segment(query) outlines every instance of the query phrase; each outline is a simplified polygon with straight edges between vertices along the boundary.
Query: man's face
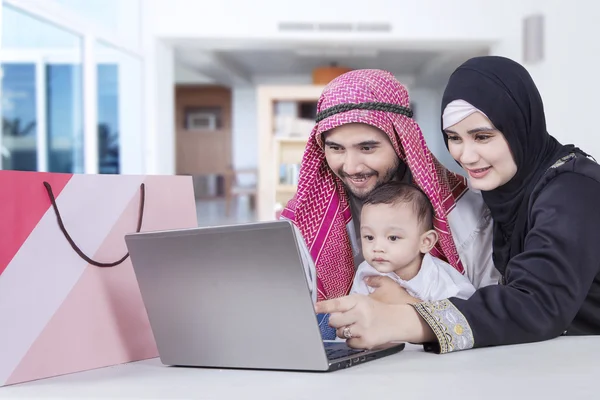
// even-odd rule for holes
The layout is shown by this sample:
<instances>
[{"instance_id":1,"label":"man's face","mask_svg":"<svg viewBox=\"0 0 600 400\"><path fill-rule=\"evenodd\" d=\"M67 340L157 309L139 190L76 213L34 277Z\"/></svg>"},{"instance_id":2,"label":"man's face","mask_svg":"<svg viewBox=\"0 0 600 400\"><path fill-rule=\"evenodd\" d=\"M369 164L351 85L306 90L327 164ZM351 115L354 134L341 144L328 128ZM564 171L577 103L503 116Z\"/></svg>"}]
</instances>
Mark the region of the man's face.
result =
<instances>
[{"instance_id":1,"label":"man's face","mask_svg":"<svg viewBox=\"0 0 600 400\"><path fill-rule=\"evenodd\" d=\"M392 179L396 176L401 163L387 135L379 129L369 125L356 123L341 125L326 133L324 137L325 145L325 154L327 162L332 171L340 178L348 190L358 199L364 200L373 189Z\"/></svg>"}]
</instances>

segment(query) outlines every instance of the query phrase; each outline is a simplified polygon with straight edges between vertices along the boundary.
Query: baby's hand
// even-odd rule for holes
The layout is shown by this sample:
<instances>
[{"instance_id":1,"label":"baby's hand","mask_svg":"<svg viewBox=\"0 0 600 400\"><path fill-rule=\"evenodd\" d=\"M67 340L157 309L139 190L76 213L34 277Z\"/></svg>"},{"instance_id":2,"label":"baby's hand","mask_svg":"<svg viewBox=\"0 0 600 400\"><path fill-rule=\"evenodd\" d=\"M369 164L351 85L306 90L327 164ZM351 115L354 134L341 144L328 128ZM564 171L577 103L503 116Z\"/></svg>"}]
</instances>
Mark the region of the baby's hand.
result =
<instances>
[{"instance_id":1,"label":"baby's hand","mask_svg":"<svg viewBox=\"0 0 600 400\"><path fill-rule=\"evenodd\" d=\"M375 300L389 304L412 304L420 302L420 300L410 296L404 288L387 276L372 276L365 278L365 283L370 287L375 289L369 296Z\"/></svg>"}]
</instances>

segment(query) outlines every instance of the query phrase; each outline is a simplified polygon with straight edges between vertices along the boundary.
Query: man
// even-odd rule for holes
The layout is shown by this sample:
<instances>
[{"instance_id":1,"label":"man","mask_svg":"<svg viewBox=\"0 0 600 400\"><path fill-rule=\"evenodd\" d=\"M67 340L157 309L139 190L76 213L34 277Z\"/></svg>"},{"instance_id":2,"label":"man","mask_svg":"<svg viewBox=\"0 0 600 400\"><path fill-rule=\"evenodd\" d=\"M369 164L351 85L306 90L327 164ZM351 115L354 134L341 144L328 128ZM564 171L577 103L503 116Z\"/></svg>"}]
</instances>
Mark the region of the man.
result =
<instances>
[{"instance_id":1,"label":"man","mask_svg":"<svg viewBox=\"0 0 600 400\"><path fill-rule=\"evenodd\" d=\"M498 282L491 258L491 219L480 195L468 189L464 177L451 172L441 165L428 149L418 124L413 120L408 91L390 72L378 70L355 70L342 75L331 82L324 90L318 102L316 124L309 138L301 166L297 193L282 212L282 217L292 220L302 234L315 264L317 275L317 299L322 300L347 295L350 288L356 267L363 261L358 236L361 201L376 187L392 179L415 183L426 193L434 208L435 214L434 225L439 235L439 241L431 254L448 262L461 273L466 273L476 288Z\"/></svg>"}]
</instances>

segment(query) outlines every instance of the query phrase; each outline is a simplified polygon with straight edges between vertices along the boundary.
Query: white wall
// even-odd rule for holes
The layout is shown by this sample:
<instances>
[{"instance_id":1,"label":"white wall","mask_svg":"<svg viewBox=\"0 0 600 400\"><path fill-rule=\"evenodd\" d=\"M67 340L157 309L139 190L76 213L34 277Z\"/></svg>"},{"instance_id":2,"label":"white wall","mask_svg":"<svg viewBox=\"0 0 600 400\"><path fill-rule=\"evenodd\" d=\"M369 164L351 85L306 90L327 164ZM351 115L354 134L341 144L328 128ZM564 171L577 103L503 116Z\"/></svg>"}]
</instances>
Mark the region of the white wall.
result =
<instances>
[{"instance_id":1,"label":"white wall","mask_svg":"<svg viewBox=\"0 0 600 400\"><path fill-rule=\"evenodd\" d=\"M567 6L563 0L527 0L522 3L518 9L510 11L516 15L505 20L505 28L499 41L492 47L492 53L509 57L521 63L528 69L540 91L545 105L548 132L564 143L573 143L600 160L600 135L595 132L598 101L597 95L600 91L600 81L596 78L600 57L600 45L598 41L600 30L598 23L600 16L600 4L596 2L574 1ZM542 13L545 19L544 58L541 62L530 64L524 62L523 55L521 18L534 13Z\"/></svg>"},{"instance_id":2,"label":"white wall","mask_svg":"<svg viewBox=\"0 0 600 400\"><path fill-rule=\"evenodd\" d=\"M573 143L600 161L600 134L597 130L597 121L600 87L600 81L597 76L600 63L600 45L597 40L600 36L600 26L598 22L600 15L600 2L576 2L580 7L565 7L563 2L556 0L544 1L537 5L537 9L543 9L546 17L546 54L543 63L527 66L539 87L544 100L548 126L548 131L563 143Z\"/></svg>"},{"instance_id":3,"label":"white wall","mask_svg":"<svg viewBox=\"0 0 600 400\"><path fill-rule=\"evenodd\" d=\"M546 15L546 56L543 62L533 65L526 65L539 87L545 102L549 131L563 142L573 142L600 159L600 135L595 133L596 93L600 92L600 80L595 79L600 50L596 40L600 35L597 18L600 14L600 3L576 1L566 8L561 0L510 0L506 2L485 2L477 0L457 0L450 2L427 0L416 2L405 0L372 0L367 7L350 7L346 1L306 0L296 6L292 3L269 0L250 2L239 0L224 0L220 3L189 0L146 0L144 4L160 17L151 19L153 35L166 38L209 39L213 38L258 39L275 42L319 41L324 42L396 42L399 47L425 48L446 43L450 46L474 41L493 42L491 54L507 56L522 63L522 18L532 12L541 11ZM249 154L256 144L250 140L252 128L249 124L256 109L252 88L234 88L234 161L237 167L251 166L257 159ZM277 31L277 23L286 21L323 22L389 22L394 27L391 33L344 34L340 33L282 33ZM413 94L420 104L419 121L427 138L440 160L450 168L455 169L453 163L429 135L439 131L437 118L424 120L426 108L439 115L439 94L415 90ZM273 83L283 83L280 77L263 77L258 80ZM303 83L303 77L294 76L292 80L284 83ZM171 161L159 161L170 166ZM165 106L167 97L160 102Z\"/></svg>"},{"instance_id":4,"label":"white wall","mask_svg":"<svg viewBox=\"0 0 600 400\"><path fill-rule=\"evenodd\" d=\"M510 9L520 1L514 0L499 2L472 0L441 1L437 0L371 0L368 4L358 3L354 6L346 0L305 0L301 2L291 2L276 0L258 0L254 1L236 0L207 1L187 0L145 0L145 6L156 8L156 15L161 17L154 22L156 34L162 37L247 38L295 38L321 41L344 38L351 40L391 39L409 42L417 40L421 41L440 40L445 41L481 39L495 39L501 34L503 21L494 17L502 9ZM278 22L388 22L393 24L393 33L364 34L328 33L308 34L303 32L282 34L277 31Z\"/></svg>"},{"instance_id":5,"label":"white wall","mask_svg":"<svg viewBox=\"0 0 600 400\"><path fill-rule=\"evenodd\" d=\"M143 127L146 170L147 174L175 174L175 141L174 118L175 99L174 94L174 53L172 48L163 42L152 37L147 37L144 44L146 61L144 71L144 97L146 114L144 116Z\"/></svg>"},{"instance_id":6,"label":"white wall","mask_svg":"<svg viewBox=\"0 0 600 400\"><path fill-rule=\"evenodd\" d=\"M143 91L144 101L143 132L146 169L147 174L163 174L170 175L176 173L175 132L174 120L175 110L175 58L174 49L166 42L157 36L155 30L155 22L160 19L157 8L149 2L144 1L141 14L142 43L145 60L143 74L144 81Z\"/></svg>"},{"instance_id":7,"label":"white wall","mask_svg":"<svg viewBox=\"0 0 600 400\"><path fill-rule=\"evenodd\" d=\"M374 0L369 3L369 8L348 6L347 1L333 0L325 2L318 0L306 0L297 4L272 0L249 2L238 0L224 0L220 2L201 2L194 0L144 0L144 37L149 35L154 38L247 39L258 38L270 41L285 40L344 41L359 42L363 40L398 41L418 47L427 47L431 41L447 43L454 41L491 40L497 37L501 29L501 21L479 17L480 13L490 12L490 4L483 5L477 0L457 0L451 3L428 0L417 2L406 0ZM254 87L233 87L233 141L234 165L239 168L257 166L256 93ZM281 33L277 31L277 23L290 21L319 22L390 22L393 26L392 33L343 34L329 33ZM166 155L169 148L155 143L148 146L148 170L164 174L171 170L172 154ZM310 74L302 76L253 76L254 84L307 84L311 82ZM164 97L148 110L149 120L166 118L169 97ZM174 131L166 129L159 131L150 126L146 136L149 141L173 142ZM177 66L178 81L195 81L197 77ZM446 16L432 25L432 15L437 14ZM152 85L158 84L152 81L147 78L146 83ZM148 105L153 103L151 97L146 99ZM493 5L492 16L498 6ZM428 134L438 130L427 129ZM165 60L157 60L163 65Z\"/></svg>"},{"instance_id":8,"label":"white wall","mask_svg":"<svg viewBox=\"0 0 600 400\"><path fill-rule=\"evenodd\" d=\"M143 106L143 95L141 74L142 72L142 63L138 59L122 54L115 52L114 56L119 60L119 76L118 80L120 136L119 135L120 147L120 174L144 174L146 167L146 153L144 149L145 138L143 132L143 121L146 117Z\"/></svg>"},{"instance_id":9,"label":"white wall","mask_svg":"<svg viewBox=\"0 0 600 400\"><path fill-rule=\"evenodd\" d=\"M276 0L266 0L251 2L239 0L224 0L220 3L191 0L144 0L144 35L163 38L221 38L280 40L349 41L358 42L362 40L399 41L419 47L425 47L432 41L449 43L453 41L492 40L498 37L503 21L479 17L483 13L494 14L500 6L475 0L457 0L451 3L434 0L424 0L417 2L406 0L371 0L368 8L348 6L347 1L333 0L325 2L318 0L306 0L300 3L281 2ZM240 168L257 166L256 100L254 87L233 87L233 149L235 166ZM277 23L290 21L319 22L390 22L393 26L392 33L343 34L329 33L281 33L277 31ZM164 173L171 171L172 155L167 153L168 148L156 143L148 145L149 171ZM277 77L259 76L253 79L254 83L275 84L298 84L311 83L310 75ZM145 100L152 105L147 114L150 121L166 118L169 97L157 99L154 106L151 97ZM146 135L149 141L172 142L172 128L159 131L150 125ZM179 81L196 80L191 74L178 68L177 75ZM426 100L421 108L421 119L425 119L424 108L435 109L433 100ZM434 14L446 16L431 24ZM426 133L437 132L437 127L424 128ZM147 85L157 85L150 78L146 78Z\"/></svg>"},{"instance_id":10,"label":"white wall","mask_svg":"<svg viewBox=\"0 0 600 400\"><path fill-rule=\"evenodd\" d=\"M252 77L252 83L255 85L303 85L312 84L312 76L309 74L288 74L286 75L256 75Z\"/></svg>"},{"instance_id":11,"label":"white wall","mask_svg":"<svg viewBox=\"0 0 600 400\"><path fill-rule=\"evenodd\" d=\"M233 117L232 126L233 158L233 163L236 169L251 168L256 168L258 163L257 118L257 111L256 89L251 86L245 86L241 87L234 87L232 90L232 113Z\"/></svg>"},{"instance_id":12,"label":"white wall","mask_svg":"<svg viewBox=\"0 0 600 400\"><path fill-rule=\"evenodd\" d=\"M198 72L187 66L177 62L175 62L174 69L174 78L176 84L206 84L215 83L212 79Z\"/></svg>"},{"instance_id":13,"label":"white wall","mask_svg":"<svg viewBox=\"0 0 600 400\"><path fill-rule=\"evenodd\" d=\"M450 155L443 140L441 129L441 120L440 115L441 99L443 88L438 88L440 90L415 88L409 92L411 102L415 102L415 119L419 125L422 131L428 147L436 158L449 169L456 172L462 173L462 170Z\"/></svg>"}]
</instances>

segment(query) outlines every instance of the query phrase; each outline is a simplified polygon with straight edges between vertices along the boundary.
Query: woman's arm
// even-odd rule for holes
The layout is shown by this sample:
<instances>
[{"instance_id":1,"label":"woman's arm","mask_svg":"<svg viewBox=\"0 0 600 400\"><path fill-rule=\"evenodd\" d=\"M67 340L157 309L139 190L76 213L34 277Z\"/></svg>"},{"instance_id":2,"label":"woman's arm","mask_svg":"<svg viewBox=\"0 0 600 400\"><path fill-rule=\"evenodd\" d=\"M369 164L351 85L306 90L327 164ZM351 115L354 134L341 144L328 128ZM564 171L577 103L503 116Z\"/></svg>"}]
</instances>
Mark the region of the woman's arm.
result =
<instances>
[{"instance_id":1,"label":"woman's arm","mask_svg":"<svg viewBox=\"0 0 600 400\"><path fill-rule=\"evenodd\" d=\"M524 252L516 256L508 263L505 276L506 284L483 287L467 300L454 299L416 304L415 308L436 334L439 346L436 350L442 353L467 348L541 341L559 336L566 330L581 307L594 278L600 272L600 244L597 239L600 226L600 184L590 178L574 173L567 172L559 175L549 183L535 202L531 213L532 227L525 239Z\"/></svg>"},{"instance_id":2,"label":"woman's arm","mask_svg":"<svg viewBox=\"0 0 600 400\"><path fill-rule=\"evenodd\" d=\"M350 347L370 349L392 341L403 341L415 343L433 342L436 337L431 329L410 304L388 304L380 302L366 295L357 294L346 296L316 303L315 309L318 314L330 314L329 325L336 329L338 337L344 338L344 328L350 326L351 338L346 341Z\"/></svg>"},{"instance_id":3,"label":"woman's arm","mask_svg":"<svg viewBox=\"0 0 600 400\"><path fill-rule=\"evenodd\" d=\"M600 245L597 238L600 227L600 209L597 205L600 195L600 184L590 178L572 173L562 173L549 183L535 203L532 213L532 228L525 238L525 251L511 260L507 266L506 285L491 285L478 290L468 300L452 299L408 305L396 305L384 304L364 296L352 296L316 303L317 312L332 313L329 324L338 329L338 336L343 337L343 327L350 326L353 337L347 343L354 347L371 348L390 341L404 341L416 343L429 343L432 350L442 353L479 347L539 341L557 337L565 331L579 310L600 267Z\"/></svg>"}]
</instances>

